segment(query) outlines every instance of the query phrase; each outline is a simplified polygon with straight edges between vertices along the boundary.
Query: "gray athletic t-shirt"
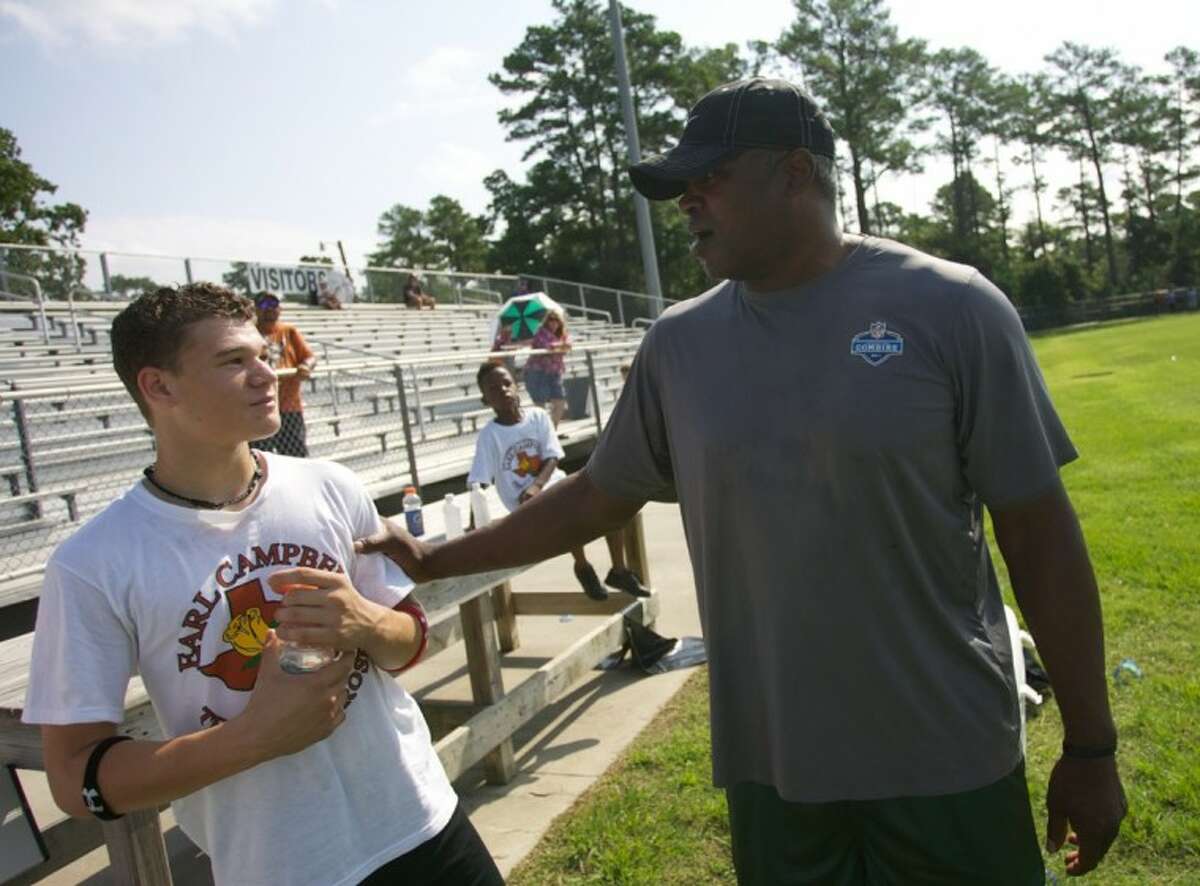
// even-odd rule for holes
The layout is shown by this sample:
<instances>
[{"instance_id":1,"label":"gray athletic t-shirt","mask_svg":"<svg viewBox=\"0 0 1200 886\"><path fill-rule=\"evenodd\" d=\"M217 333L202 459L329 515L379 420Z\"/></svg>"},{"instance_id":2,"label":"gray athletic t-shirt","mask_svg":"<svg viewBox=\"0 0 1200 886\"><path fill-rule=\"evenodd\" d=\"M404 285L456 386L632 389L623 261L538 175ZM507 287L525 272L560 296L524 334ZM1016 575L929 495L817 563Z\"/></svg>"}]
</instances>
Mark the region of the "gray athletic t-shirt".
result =
<instances>
[{"instance_id":1,"label":"gray athletic t-shirt","mask_svg":"<svg viewBox=\"0 0 1200 886\"><path fill-rule=\"evenodd\" d=\"M831 272L805 287L761 295L729 282L665 312L647 334L587 470L599 488L617 497L679 501L698 591L700 613L710 657L714 779L719 787L747 780L774 786L786 800L811 802L939 794L974 789L1008 774L1020 760L1018 708L1002 602L981 528L981 503L996 508L1048 490L1061 466L1077 455L1055 412L1016 312L1002 293L971 268L933 258L891 241L867 238Z\"/></svg>"}]
</instances>

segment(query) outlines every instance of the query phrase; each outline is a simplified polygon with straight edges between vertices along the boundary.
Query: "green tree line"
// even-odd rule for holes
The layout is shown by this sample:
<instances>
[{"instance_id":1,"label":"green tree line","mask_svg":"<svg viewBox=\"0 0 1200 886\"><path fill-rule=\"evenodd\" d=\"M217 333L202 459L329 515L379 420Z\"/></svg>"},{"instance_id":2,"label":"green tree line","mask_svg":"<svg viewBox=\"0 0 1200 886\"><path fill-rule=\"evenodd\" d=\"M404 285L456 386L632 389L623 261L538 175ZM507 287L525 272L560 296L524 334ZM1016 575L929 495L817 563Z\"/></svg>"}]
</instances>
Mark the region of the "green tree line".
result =
<instances>
[{"instance_id":1,"label":"green tree line","mask_svg":"<svg viewBox=\"0 0 1200 886\"><path fill-rule=\"evenodd\" d=\"M1200 54L1182 45L1165 55L1163 70L1152 73L1122 61L1116 51L1065 42L1046 57L1040 71L1003 73L971 47L937 48L897 31L885 0L793 0L795 20L774 39L707 49L686 46L679 34L659 27L654 17L623 6L626 45L643 152L662 151L678 137L689 105L720 82L754 74L781 76L803 84L824 108L838 136L841 212L847 230L899 239L938 255L977 266L1021 304L1054 306L1069 300L1195 283L1200 263L1200 165ZM546 275L629 289L644 289L625 154L625 132L618 98L606 5L600 0L553 0L553 21L531 27L488 80L515 103L498 115L508 139L523 145L528 166L522 177L497 169L483 181L491 197L487 213L471 217L454 198L439 194L425 210L396 204L381 215L373 264ZM706 286L699 269L688 255L688 234L674 204L652 204L661 277L667 297L685 298ZM934 158L948 159L951 173L925 211L912 213L879 197L880 182L902 182ZM1051 158L1070 161L1078 177L1051 185L1045 174ZM1013 199L1022 191L1032 196L1032 217L1016 218Z\"/></svg>"},{"instance_id":2,"label":"green tree line","mask_svg":"<svg viewBox=\"0 0 1200 886\"><path fill-rule=\"evenodd\" d=\"M626 46L643 153L662 152L679 136L688 107L719 83L751 74L779 75L804 84L823 107L837 133L841 215L847 230L892 237L982 270L1021 305L1051 307L1094 296L1195 284L1200 267L1200 53L1182 45L1168 52L1155 73L1124 62L1114 50L1065 42L1045 57L1039 71L1003 73L971 47L936 48L897 31L885 0L793 0L795 19L775 38L713 48L692 47L649 15L623 6ZM525 171L497 169L483 180L491 199L485 213L473 216L452 196L436 195L425 208L394 204L380 214L371 265L517 273L556 277L630 290L644 290L606 4L601 0L553 0L552 21L532 26L487 79L511 101L498 117L509 139L524 147ZM78 247L87 212L74 203L49 204L56 187L23 161L13 133L0 128L0 242ZM678 208L669 202L651 204L664 295L681 299L705 289L702 271L689 256L689 236ZM77 257L9 252L7 269L40 277L46 290L60 296L83 279L83 261ZM880 197L880 188L921 173L929 160L949 160L950 174L924 212L911 212ZM1050 182L1045 172L1054 159L1075 170L1070 180ZM1033 214L1018 218L1013 207L1020 191L1032 198ZM126 291L140 291L148 280L119 280Z\"/></svg>"}]
</instances>

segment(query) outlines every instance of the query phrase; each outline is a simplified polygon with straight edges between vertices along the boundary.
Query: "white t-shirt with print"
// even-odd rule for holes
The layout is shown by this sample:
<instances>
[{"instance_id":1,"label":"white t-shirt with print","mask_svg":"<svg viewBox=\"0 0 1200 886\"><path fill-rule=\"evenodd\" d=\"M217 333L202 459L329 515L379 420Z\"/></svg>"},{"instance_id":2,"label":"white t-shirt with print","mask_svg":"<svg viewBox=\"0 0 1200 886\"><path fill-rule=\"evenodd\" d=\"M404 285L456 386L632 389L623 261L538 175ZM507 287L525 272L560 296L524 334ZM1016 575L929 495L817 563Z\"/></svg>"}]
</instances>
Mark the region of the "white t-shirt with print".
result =
<instances>
[{"instance_id":1,"label":"white t-shirt with print","mask_svg":"<svg viewBox=\"0 0 1200 886\"><path fill-rule=\"evenodd\" d=\"M195 732L243 712L256 679L259 649L280 598L264 580L273 572L296 565L346 572L362 595L390 608L409 594L413 582L381 555L355 555L352 541L375 531L380 522L372 501L352 472L338 464L266 454L267 476L255 502L240 512L202 511L173 505L153 496L140 481L61 545L49 561L39 607L24 722L36 724L121 723L126 686L135 672L141 675L164 734L169 737ZM271 760L177 800L173 805L180 826L211 858L216 883L261 884L351 884L441 832L458 801L432 746L428 728L413 698L360 652L348 680L349 699L345 721L327 738L295 754Z\"/></svg>"},{"instance_id":2,"label":"white t-shirt with print","mask_svg":"<svg viewBox=\"0 0 1200 886\"><path fill-rule=\"evenodd\" d=\"M523 419L515 425L502 425L494 419L485 426L478 438L474 459L467 481L494 484L504 506L510 511L517 507L520 495L538 476L545 461L552 458L563 459L564 452L557 438L550 417L543 409L537 407L523 408ZM566 476L557 468L550 479L551 484Z\"/></svg>"}]
</instances>

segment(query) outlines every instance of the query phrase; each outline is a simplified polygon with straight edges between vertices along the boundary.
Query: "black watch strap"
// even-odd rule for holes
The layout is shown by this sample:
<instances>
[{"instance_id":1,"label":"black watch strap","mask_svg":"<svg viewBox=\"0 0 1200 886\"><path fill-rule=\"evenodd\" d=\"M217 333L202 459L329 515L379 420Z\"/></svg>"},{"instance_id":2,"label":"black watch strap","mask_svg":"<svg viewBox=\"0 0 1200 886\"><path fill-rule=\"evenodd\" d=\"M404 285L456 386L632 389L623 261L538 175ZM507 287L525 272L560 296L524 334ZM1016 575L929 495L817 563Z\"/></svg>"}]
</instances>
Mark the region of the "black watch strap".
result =
<instances>
[{"instance_id":1,"label":"black watch strap","mask_svg":"<svg viewBox=\"0 0 1200 886\"><path fill-rule=\"evenodd\" d=\"M1062 745L1062 756L1078 759L1100 759L1113 757L1117 749L1117 744L1115 740L1110 744L1101 746L1072 744L1064 741Z\"/></svg>"},{"instance_id":2,"label":"black watch strap","mask_svg":"<svg viewBox=\"0 0 1200 886\"><path fill-rule=\"evenodd\" d=\"M122 814L114 813L108 806L102 795L98 782L98 773L99 765L103 757L112 746L123 741L131 740L131 736L115 735L104 739L95 746L89 756L85 769L81 794L86 808L96 817L105 821L120 819Z\"/></svg>"}]
</instances>

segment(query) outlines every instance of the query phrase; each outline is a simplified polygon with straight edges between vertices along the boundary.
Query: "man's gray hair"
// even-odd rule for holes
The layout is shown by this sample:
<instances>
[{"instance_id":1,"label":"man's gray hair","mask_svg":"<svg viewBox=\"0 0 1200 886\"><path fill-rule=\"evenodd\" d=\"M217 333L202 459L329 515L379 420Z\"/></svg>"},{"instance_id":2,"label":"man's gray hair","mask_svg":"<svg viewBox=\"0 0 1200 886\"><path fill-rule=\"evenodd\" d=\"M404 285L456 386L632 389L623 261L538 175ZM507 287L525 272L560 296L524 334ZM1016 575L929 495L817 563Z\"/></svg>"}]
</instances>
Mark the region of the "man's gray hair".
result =
<instances>
[{"instance_id":1,"label":"man's gray hair","mask_svg":"<svg viewBox=\"0 0 1200 886\"><path fill-rule=\"evenodd\" d=\"M837 200L837 173L834 160L829 157L809 152L814 168L814 181L824 197L836 206Z\"/></svg>"},{"instance_id":2,"label":"man's gray hair","mask_svg":"<svg viewBox=\"0 0 1200 886\"><path fill-rule=\"evenodd\" d=\"M816 154L806 148L790 149L786 148L770 149L769 154L772 172L795 150L802 150L809 156L813 166L813 181L820 192L832 205L836 206L838 194L837 177L837 169L834 160L828 156Z\"/></svg>"}]
</instances>

